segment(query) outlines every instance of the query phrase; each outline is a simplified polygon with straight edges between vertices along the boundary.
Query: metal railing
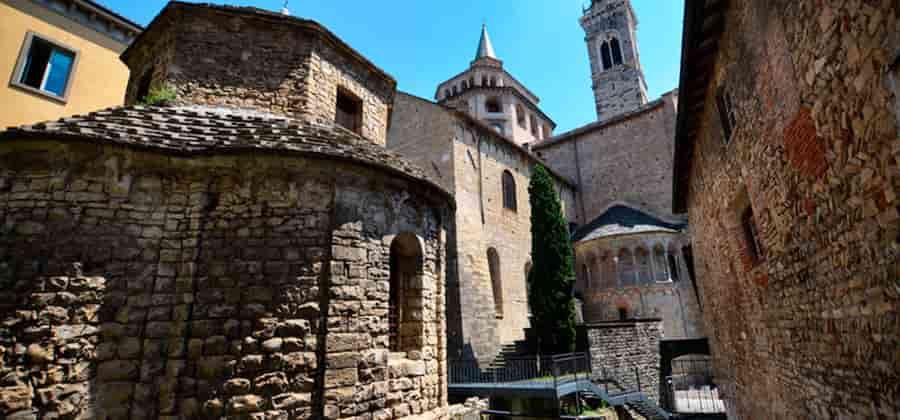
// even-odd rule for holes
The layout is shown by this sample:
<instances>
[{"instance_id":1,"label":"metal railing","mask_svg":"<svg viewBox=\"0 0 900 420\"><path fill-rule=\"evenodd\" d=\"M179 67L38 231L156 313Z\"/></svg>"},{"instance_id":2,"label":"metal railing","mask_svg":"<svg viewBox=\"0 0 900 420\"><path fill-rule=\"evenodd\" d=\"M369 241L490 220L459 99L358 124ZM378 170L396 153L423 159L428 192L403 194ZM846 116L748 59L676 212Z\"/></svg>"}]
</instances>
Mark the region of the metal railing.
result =
<instances>
[{"instance_id":1,"label":"metal railing","mask_svg":"<svg viewBox=\"0 0 900 420\"><path fill-rule=\"evenodd\" d=\"M570 353L548 356L523 356L507 357L493 365L483 366L476 359L449 360L449 378L451 384L517 384L535 386L556 387L561 384L582 379L589 379L591 370L589 355L583 353Z\"/></svg>"},{"instance_id":2,"label":"metal railing","mask_svg":"<svg viewBox=\"0 0 900 420\"><path fill-rule=\"evenodd\" d=\"M673 367L672 375L666 378L666 389L668 399L671 403L671 410L678 413L722 413L726 411L712 376L711 361L707 358L699 359L675 360L671 363Z\"/></svg>"}]
</instances>

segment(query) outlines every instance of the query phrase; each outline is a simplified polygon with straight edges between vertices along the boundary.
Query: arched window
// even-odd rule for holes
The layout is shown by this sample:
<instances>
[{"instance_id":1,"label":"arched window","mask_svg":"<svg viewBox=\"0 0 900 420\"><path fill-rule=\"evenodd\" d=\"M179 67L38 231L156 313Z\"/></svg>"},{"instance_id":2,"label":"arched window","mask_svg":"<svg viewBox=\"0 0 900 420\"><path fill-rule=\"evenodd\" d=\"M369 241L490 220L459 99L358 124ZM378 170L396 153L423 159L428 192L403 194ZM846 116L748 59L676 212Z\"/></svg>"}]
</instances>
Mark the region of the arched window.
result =
<instances>
[{"instance_id":1,"label":"arched window","mask_svg":"<svg viewBox=\"0 0 900 420\"><path fill-rule=\"evenodd\" d=\"M551 130L549 126L547 125L545 125L541 128L543 128L543 134L544 132L543 138L550 138L551 136Z\"/></svg>"},{"instance_id":2,"label":"arched window","mask_svg":"<svg viewBox=\"0 0 900 420\"><path fill-rule=\"evenodd\" d=\"M482 76L481 86L483 87L487 87L488 85L488 77L486 76Z\"/></svg>"},{"instance_id":3,"label":"arched window","mask_svg":"<svg viewBox=\"0 0 900 420\"><path fill-rule=\"evenodd\" d=\"M636 284L650 283L653 281L650 257L648 250L644 247L640 247L635 250L635 255L637 262L636 278L635 280Z\"/></svg>"},{"instance_id":4,"label":"arched window","mask_svg":"<svg viewBox=\"0 0 900 420\"><path fill-rule=\"evenodd\" d=\"M424 333L421 310L423 293L421 283L423 254L417 237L409 232L398 235L391 243L390 254L389 310L388 316L389 330L389 342L390 350L396 352L404 352L421 349L424 342Z\"/></svg>"},{"instance_id":5,"label":"arched window","mask_svg":"<svg viewBox=\"0 0 900 420\"><path fill-rule=\"evenodd\" d=\"M528 315L531 316L531 304L530 306L531 298L530 294L531 286L531 282L530 275L532 268L532 264L530 261L525 263L524 271L526 286L526 299L528 310Z\"/></svg>"},{"instance_id":6,"label":"arched window","mask_svg":"<svg viewBox=\"0 0 900 420\"><path fill-rule=\"evenodd\" d=\"M632 253L628 248L624 248L619 251L617 260L618 276L619 286L627 286L635 284L634 265L634 258Z\"/></svg>"},{"instance_id":7,"label":"arched window","mask_svg":"<svg viewBox=\"0 0 900 420\"><path fill-rule=\"evenodd\" d=\"M628 319L628 308L623 306L619 306L621 307L618 307L618 316L620 321L623 321Z\"/></svg>"},{"instance_id":8,"label":"arched window","mask_svg":"<svg viewBox=\"0 0 900 420\"><path fill-rule=\"evenodd\" d=\"M613 38L610 42L611 48L612 61L613 65L619 65L623 62L620 44L617 38Z\"/></svg>"},{"instance_id":9,"label":"arched window","mask_svg":"<svg viewBox=\"0 0 900 420\"><path fill-rule=\"evenodd\" d=\"M536 118L533 114L531 115L530 116L530 128L532 135L537 136L538 132L538 123Z\"/></svg>"},{"instance_id":10,"label":"arched window","mask_svg":"<svg viewBox=\"0 0 900 420\"><path fill-rule=\"evenodd\" d=\"M583 264L582 267L582 276L584 280L584 292L586 292L590 290L592 281L591 280L591 272L587 264Z\"/></svg>"},{"instance_id":11,"label":"arched window","mask_svg":"<svg viewBox=\"0 0 900 420\"><path fill-rule=\"evenodd\" d=\"M490 97L486 99L485 106L487 112L492 113L497 113L502 112L502 106L499 98L495 97Z\"/></svg>"},{"instance_id":12,"label":"arched window","mask_svg":"<svg viewBox=\"0 0 900 420\"><path fill-rule=\"evenodd\" d=\"M603 281L602 287L608 288L612 288L616 287L616 270L615 259L608 250L600 259L600 267L601 277Z\"/></svg>"},{"instance_id":13,"label":"arched window","mask_svg":"<svg viewBox=\"0 0 900 420\"><path fill-rule=\"evenodd\" d=\"M682 267L680 263L683 261L679 255L678 247L674 244L669 244L667 255L667 261L669 269L669 273L670 279L674 282L679 281L683 271Z\"/></svg>"},{"instance_id":14,"label":"arched window","mask_svg":"<svg viewBox=\"0 0 900 420\"><path fill-rule=\"evenodd\" d=\"M666 256L665 248L660 244L656 244L653 249L653 256L654 280L658 282L664 282L669 280L669 268Z\"/></svg>"},{"instance_id":15,"label":"arched window","mask_svg":"<svg viewBox=\"0 0 900 420\"><path fill-rule=\"evenodd\" d=\"M452 94L451 90L448 88L449 89L445 89L444 94L444 98L449 98Z\"/></svg>"},{"instance_id":16,"label":"arched window","mask_svg":"<svg viewBox=\"0 0 900 420\"><path fill-rule=\"evenodd\" d=\"M513 175L507 170L505 170L502 175L502 182L503 204L504 208L514 211L517 210L516 187L515 181Z\"/></svg>"},{"instance_id":17,"label":"arched window","mask_svg":"<svg viewBox=\"0 0 900 420\"><path fill-rule=\"evenodd\" d=\"M523 128L526 128L526 118L525 111L521 104L516 104L515 109L516 117L518 125Z\"/></svg>"},{"instance_id":18,"label":"arched window","mask_svg":"<svg viewBox=\"0 0 900 420\"><path fill-rule=\"evenodd\" d=\"M497 85L497 81L496 77L492 76L490 79L490 87L495 87Z\"/></svg>"},{"instance_id":19,"label":"arched window","mask_svg":"<svg viewBox=\"0 0 900 420\"><path fill-rule=\"evenodd\" d=\"M495 248L488 248L487 253L489 271L492 287L495 311L496 318L503 318L503 293L501 280L500 261L499 256Z\"/></svg>"},{"instance_id":20,"label":"arched window","mask_svg":"<svg viewBox=\"0 0 900 420\"><path fill-rule=\"evenodd\" d=\"M472 76L471 75L468 81L468 84L470 88L474 88L476 86L475 83L475 78Z\"/></svg>"},{"instance_id":21,"label":"arched window","mask_svg":"<svg viewBox=\"0 0 900 420\"><path fill-rule=\"evenodd\" d=\"M600 49L602 65L603 70L610 69L612 66L610 50L608 42L603 42Z\"/></svg>"},{"instance_id":22,"label":"arched window","mask_svg":"<svg viewBox=\"0 0 900 420\"><path fill-rule=\"evenodd\" d=\"M462 90L464 90L468 89L468 82L465 80L463 80L462 83Z\"/></svg>"}]
</instances>

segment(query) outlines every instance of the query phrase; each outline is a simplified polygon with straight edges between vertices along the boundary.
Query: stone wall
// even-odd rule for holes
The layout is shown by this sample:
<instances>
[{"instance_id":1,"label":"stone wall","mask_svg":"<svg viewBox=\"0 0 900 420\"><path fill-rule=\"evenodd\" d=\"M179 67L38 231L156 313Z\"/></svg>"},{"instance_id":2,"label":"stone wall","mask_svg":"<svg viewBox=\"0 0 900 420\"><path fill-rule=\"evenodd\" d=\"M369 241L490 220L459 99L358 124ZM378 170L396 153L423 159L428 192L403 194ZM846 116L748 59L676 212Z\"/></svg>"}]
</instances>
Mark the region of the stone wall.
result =
<instances>
[{"instance_id":1,"label":"stone wall","mask_svg":"<svg viewBox=\"0 0 900 420\"><path fill-rule=\"evenodd\" d=\"M725 17L726 29L719 43L715 71L706 94L699 133L695 139L687 204L693 233L699 284L718 382L734 418L897 418L900 411L900 325L898 321L898 192L900 151L894 103L897 93L888 89L889 66L897 57L900 9L896 1L778 1L768 2L733 2ZM737 121L731 139L725 143L714 94L720 87L730 94ZM756 257L740 223L740 213L751 207L762 252Z\"/></svg>"},{"instance_id":2,"label":"stone wall","mask_svg":"<svg viewBox=\"0 0 900 420\"><path fill-rule=\"evenodd\" d=\"M296 118L310 118L334 122L338 88L345 89L363 101L361 135L379 144L385 144L390 105L395 91L395 81L356 54L317 23L278 15L270 16L234 8L178 5L164 11L142 36L141 40L122 57L131 70L131 79L126 97L126 105L138 101L137 93L148 76L147 82L155 86L168 85L177 92L176 104L213 105L259 110Z\"/></svg>"},{"instance_id":3,"label":"stone wall","mask_svg":"<svg viewBox=\"0 0 900 420\"><path fill-rule=\"evenodd\" d=\"M592 371L595 378L612 378L619 384L621 389L631 391L638 389L654 401L659 401L659 372L661 363L659 345L662 334L662 326L659 319L593 323L587 325L588 340Z\"/></svg>"},{"instance_id":4,"label":"stone wall","mask_svg":"<svg viewBox=\"0 0 900 420\"><path fill-rule=\"evenodd\" d=\"M647 102L646 85L640 62L637 41L637 21L629 0L592 1L591 6L579 20L585 32L589 59L591 66L592 82L598 121L605 121L638 108ZM607 69L603 68L601 57L601 45L606 42L608 47L613 39L617 40L620 46L622 62Z\"/></svg>"},{"instance_id":5,"label":"stone wall","mask_svg":"<svg viewBox=\"0 0 900 420\"><path fill-rule=\"evenodd\" d=\"M701 313L694 284L682 249L688 242L687 234L657 233L649 233L638 235L610 237L575 243L575 253L577 274L576 289L583 295L583 314L586 323L620 320L620 309L624 309L628 318L661 318L664 339L705 337ZM646 258L639 256L635 249L647 250ZM675 263L675 273L670 270L669 255ZM618 255L624 249L630 253L625 257ZM650 253L654 249L661 253ZM621 264L627 264L627 271ZM630 261L620 261L628 257Z\"/></svg>"},{"instance_id":6,"label":"stone wall","mask_svg":"<svg viewBox=\"0 0 900 420\"><path fill-rule=\"evenodd\" d=\"M531 170L536 161L523 150L497 137L486 128L470 121L437 104L402 93L397 95L387 147L425 168L430 168L443 185L450 185L458 204L450 239L448 281L448 335L451 358L474 357L488 361L499 352L501 346L524 337L524 329L529 326L527 301L526 270L530 263L531 236L528 188ZM489 248L494 248L499 256L502 312L494 312L495 302L487 255ZM513 176L516 188L517 208L513 211L503 207L501 175L508 170ZM574 189L558 178L557 187L569 220L577 220Z\"/></svg>"},{"instance_id":7,"label":"stone wall","mask_svg":"<svg viewBox=\"0 0 900 420\"><path fill-rule=\"evenodd\" d=\"M561 135L534 146L534 151L554 169L579 183L578 205L583 207L582 216L585 224L599 216L608 206L616 201L622 201L633 204L662 216L671 215L672 191L673 152L677 98L671 93L635 112L603 123L594 123Z\"/></svg>"},{"instance_id":8,"label":"stone wall","mask_svg":"<svg viewBox=\"0 0 900 420\"><path fill-rule=\"evenodd\" d=\"M222 417L239 418L391 418L428 412L446 406L444 303L445 224L452 216L445 204L417 184L352 164L271 155L180 158L83 143L30 140L6 143L0 150L0 315L0 417L18 419L41 417L98 418ZM408 308L411 318L421 320L414 350L389 354L390 247L400 233L415 237L420 259L414 280L419 301Z\"/></svg>"}]
</instances>

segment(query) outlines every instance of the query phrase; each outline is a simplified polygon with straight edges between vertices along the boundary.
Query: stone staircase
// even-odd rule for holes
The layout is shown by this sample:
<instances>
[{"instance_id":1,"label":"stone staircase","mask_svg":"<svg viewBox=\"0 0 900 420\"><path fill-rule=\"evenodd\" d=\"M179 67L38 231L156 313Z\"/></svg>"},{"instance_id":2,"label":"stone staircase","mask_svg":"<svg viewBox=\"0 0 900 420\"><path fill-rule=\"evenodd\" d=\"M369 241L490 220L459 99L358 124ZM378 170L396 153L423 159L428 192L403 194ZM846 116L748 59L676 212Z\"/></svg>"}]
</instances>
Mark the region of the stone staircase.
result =
<instances>
[{"instance_id":1,"label":"stone staircase","mask_svg":"<svg viewBox=\"0 0 900 420\"><path fill-rule=\"evenodd\" d=\"M518 356L524 356L529 354L527 343L523 339L515 342L506 344L502 346L500 351L488 365L485 371L493 371L506 368L508 359L514 358Z\"/></svg>"}]
</instances>

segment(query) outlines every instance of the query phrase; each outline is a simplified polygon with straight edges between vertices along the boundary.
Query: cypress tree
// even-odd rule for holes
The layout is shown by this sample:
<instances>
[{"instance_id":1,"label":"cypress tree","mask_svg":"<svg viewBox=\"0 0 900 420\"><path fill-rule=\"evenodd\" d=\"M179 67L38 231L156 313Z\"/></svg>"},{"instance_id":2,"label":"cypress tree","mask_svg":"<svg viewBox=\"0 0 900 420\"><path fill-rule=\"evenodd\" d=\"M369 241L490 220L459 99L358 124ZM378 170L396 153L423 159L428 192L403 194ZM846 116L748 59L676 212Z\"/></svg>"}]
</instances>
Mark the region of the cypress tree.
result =
<instances>
[{"instance_id":1,"label":"cypress tree","mask_svg":"<svg viewBox=\"0 0 900 420\"><path fill-rule=\"evenodd\" d=\"M529 189L531 209L532 253L533 264L527 280L529 284L529 301L531 306L533 325L541 342L541 351L547 353L563 353L575 351L575 306L572 291L575 278L572 246L566 221L562 214L561 205L551 177L543 166L536 164L531 178Z\"/></svg>"}]
</instances>

